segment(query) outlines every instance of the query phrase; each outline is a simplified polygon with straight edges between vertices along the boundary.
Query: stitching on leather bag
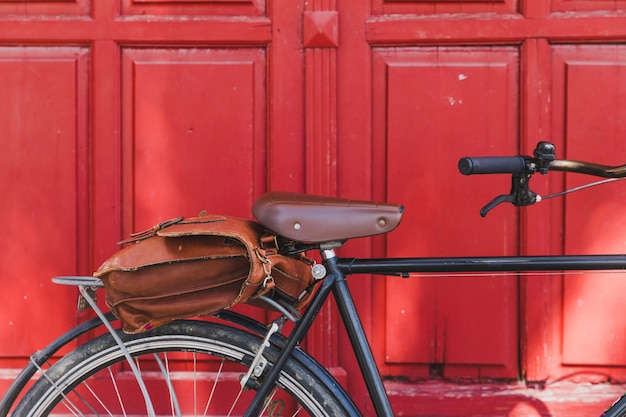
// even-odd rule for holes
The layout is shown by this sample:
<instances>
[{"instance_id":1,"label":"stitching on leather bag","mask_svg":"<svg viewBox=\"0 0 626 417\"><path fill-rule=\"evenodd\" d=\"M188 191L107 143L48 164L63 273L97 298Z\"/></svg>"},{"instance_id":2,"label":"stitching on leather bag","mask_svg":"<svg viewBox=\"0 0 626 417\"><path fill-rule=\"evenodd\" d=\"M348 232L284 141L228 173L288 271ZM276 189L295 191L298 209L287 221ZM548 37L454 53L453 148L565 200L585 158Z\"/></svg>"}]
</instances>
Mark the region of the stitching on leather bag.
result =
<instances>
[{"instance_id":1,"label":"stitching on leather bag","mask_svg":"<svg viewBox=\"0 0 626 417\"><path fill-rule=\"evenodd\" d=\"M210 290L214 288L213 286L205 285L201 285L193 287L187 287L179 291L174 292L162 293L155 295L132 297L126 298L121 301L116 302L109 305L116 307L122 304L127 303L130 301L138 301L160 299L164 297L183 295L196 292L206 290ZM221 285L226 285L236 283L236 282L245 280L248 274L221 283Z\"/></svg>"}]
</instances>

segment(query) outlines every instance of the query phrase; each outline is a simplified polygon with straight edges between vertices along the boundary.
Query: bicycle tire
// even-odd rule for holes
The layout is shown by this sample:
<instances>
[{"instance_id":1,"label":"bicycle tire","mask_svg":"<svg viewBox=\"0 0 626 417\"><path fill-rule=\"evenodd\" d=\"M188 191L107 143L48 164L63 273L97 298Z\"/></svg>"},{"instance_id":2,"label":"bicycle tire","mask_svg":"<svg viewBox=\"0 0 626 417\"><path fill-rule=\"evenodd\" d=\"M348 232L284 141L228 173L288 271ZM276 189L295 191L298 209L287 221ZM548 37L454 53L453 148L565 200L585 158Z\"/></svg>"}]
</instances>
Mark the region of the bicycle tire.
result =
<instances>
[{"instance_id":1,"label":"bicycle tire","mask_svg":"<svg viewBox=\"0 0 626 417\"><path fill-rule=\"evenodd\" d=\"M254 393L250 390L239 391L238 377L246 371L261 343L261 338L246 331L218 323L188 320L171 323L148 332L132 335L118 333L140 370L155 407L162 407L155 415L207 415L234 416L242 414ZM31 417L63 414L84 415L147 415L147 408L132 373L125 370L125 356L110 334L105 334L80 346L62 358L45 372L26 393L14 411L13 416ZM307 355L303 361L292 355L281 373L274 395L268 400L262 415L276 417L285 415L337 417L355 415L354 411L344 406L350 402L345 393L338 385L328 384L329 376L320 365L312 366ZM274 362L279 351L272 345L263 352L270 365ZM219 380L224 383L218 388Z\"/></svg>"}]
</instances>

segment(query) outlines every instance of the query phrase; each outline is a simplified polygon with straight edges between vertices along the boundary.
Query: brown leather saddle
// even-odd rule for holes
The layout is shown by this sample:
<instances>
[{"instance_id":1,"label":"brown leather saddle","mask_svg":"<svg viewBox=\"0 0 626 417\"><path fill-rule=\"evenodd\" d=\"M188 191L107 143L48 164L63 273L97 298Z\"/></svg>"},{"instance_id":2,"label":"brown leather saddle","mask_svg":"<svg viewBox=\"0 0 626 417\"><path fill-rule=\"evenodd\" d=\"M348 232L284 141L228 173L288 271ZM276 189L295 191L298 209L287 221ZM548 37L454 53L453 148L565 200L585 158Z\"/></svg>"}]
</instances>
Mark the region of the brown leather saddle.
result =
<instances>
[{"instance_id":1,"label":"brown leather saddle","mask_svg":"<svg viewBox=\"0 0 626 417\"><path fill-rule=\"evenodd\" d=\"M317 196L305 194L284 192L269 192L260 197L253 206L253 214L262 225L276 234L295 241L313 243L343 241L352 238L370 236L387 233L396 228L400 222L403 212L403 205Z\"/></svg>"}]
</instances>

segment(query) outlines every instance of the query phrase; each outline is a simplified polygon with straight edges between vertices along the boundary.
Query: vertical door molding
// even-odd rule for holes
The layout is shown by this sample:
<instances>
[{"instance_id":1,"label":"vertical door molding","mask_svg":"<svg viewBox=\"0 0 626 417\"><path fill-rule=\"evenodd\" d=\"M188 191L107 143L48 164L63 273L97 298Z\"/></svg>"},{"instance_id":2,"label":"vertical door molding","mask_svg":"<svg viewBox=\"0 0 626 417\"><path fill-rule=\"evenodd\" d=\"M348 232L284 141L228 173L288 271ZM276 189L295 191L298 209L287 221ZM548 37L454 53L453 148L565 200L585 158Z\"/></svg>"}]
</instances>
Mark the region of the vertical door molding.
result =
<instances>
[{"instance_id":1,"label":"vertical door molding","mask_svg":"<svg viewBox=\"0 0 626 417\"><path fill-rule=\"evenodd\" d=\"M560 276L535 274L520 277L520 313L521 373L528 381L545 381L551 373L549 364L558 362L559 353L558 349L561 320L559 314L562 280ZM522 44L521 79L521 93L520 153L531 154L538 141L551 141L557 145L557 156L562 156L563 143L560 138L555 137L552 130L552 88L551 63L552 49L547 39L528 39ZM562 242L560 233L552 233L539 240L537 235L546 235L545 231L562 224L562 207L559 202L555 202L552 209L542 205L520 210L520 255L539 255L549 253L560 253ZM554 172L547 176L534 176L532 189L541 189L543 194L552 193L562 190L562 174Z\"/></svg>"},{"instance_id":2,"label":"vertical door molding","mask_svg":"<svg viewBox=\"0 0 626 417\"><path fill-rule=\"evenodd\" d=\"M288 7L281 7L269 1L268 8L272 25L271 42L267 44L268 64L267 79L268 87L268 138L267 185L270 190L304 191L305 148L303 135L304 127L304 55L301 39L301 18L304 10L303 1L292 1Z\"/></svg>"},{"instance_id":3,"label":"vertical door molding","mask_svg":"<svg viewBox=\"0 0 626 417\"><path fill-rule=\"evenodd\" d=\"M337 141L337 107L336 103L337 91L337 78L336 49L338 45L338 15L336 10L324 8L324 2L320 0L308 2L309 9L304 11L303 20L303 45L305 49L305 119L306 163L306 191L315 194L336 195L337 191L336 155Z\"/></svg>"},{"instance_id":4,"label":"vertical door molding","mask_svg":"<svg viewBox=\"0 0 626 417\"><path fill-rule=\"evenodd\" d=\"M337 65L336 59L338 42L338 14L335 8L335 1L328 2L320 0L314 0L307 3L302 18L302 32L305 61L305 145L306 149L305 164L305 191L312 194L333 196L337 195ZM338 341L334 329L337 325L335 308L327 302L309 337L309 348L326 366L333 367L337 366Z\"/></svg>"}]
</instances>

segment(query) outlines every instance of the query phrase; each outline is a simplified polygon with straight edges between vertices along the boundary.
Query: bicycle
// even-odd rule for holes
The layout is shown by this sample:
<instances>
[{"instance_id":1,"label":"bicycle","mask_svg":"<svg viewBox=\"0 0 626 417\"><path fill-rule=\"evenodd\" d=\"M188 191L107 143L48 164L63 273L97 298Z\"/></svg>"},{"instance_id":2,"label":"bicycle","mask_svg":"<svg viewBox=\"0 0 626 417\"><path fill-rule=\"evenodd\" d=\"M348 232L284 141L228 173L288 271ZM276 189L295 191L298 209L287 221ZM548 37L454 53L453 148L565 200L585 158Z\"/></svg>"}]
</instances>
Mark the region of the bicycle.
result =
<instances>
[{"instance_id":1,"label":"bicycle","mask_svg":"<svg viewBox=\"0 0 626 417\"><path fill-rule=\"evenodd\" d=\"M403 208L399 205L346 200L285 193L267 193L255 204L254 215L260 223L281 236L281 251L292 254L318 249L324 262L313 267L319 287L302 314L281 305L275 305L281 316L267 325L226 309L217 313L214 320L180 320L139 334L125 334L113 328L114 315L99 310L93 295L102 284L96 278L80 277L56 278L58 283L78 286L82 300L96 311L97 317L80 324L34 355L0 402L0 416L36 416L53 414L94 415L261 415L361 416L354 403L327 370L299 346L328 297L332 292L377 415L394 416L346 280L347 276L355 274L374 274L407 277L413 273L555 271L588 270L626 270L626 255L570 255L560 256L355 259L338 257L334 251L349 239L386 233L398 225ZM541 200L529 187L530 178L536 173L546 174L550 171L564 171L608 178L589 186L626 177L626 166L612 167L592 163L555 159L554 145L541 141L531 156L462 158L458 169L465 175L502 173L513 174L510 194L496 197L480 211L483 216L502 202L524 207ZM47 364L54 354L79 337L104 325L108 331L84 343L52 364ZM626 396L617 400L602 416L615 417L626 415ZM152 398L166 397L166 410L155 410ZM294 218L312 225L312 232L302 234ZM225 399L230 394L233 400L223 409L217 409L215 398ZM283 336L284 323L294 322L291 332ZM27 383L39 371L40 377L26 390ZM179 372L194 376L193 380L179 378ZM133 379L133 390L126 390Z\"/></svg>"}]
</instances>

